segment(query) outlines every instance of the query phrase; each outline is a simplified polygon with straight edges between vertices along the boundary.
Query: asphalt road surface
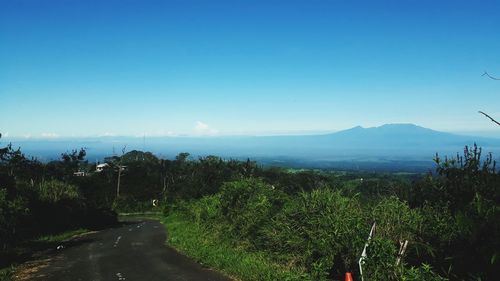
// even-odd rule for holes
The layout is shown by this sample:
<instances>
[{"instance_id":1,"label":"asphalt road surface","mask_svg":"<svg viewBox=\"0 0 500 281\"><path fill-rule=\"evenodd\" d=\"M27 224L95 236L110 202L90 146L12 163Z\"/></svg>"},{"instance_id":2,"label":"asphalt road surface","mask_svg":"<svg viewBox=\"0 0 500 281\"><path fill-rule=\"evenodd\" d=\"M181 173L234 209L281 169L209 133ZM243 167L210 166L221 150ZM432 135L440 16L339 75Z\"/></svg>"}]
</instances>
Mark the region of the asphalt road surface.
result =
<instances>
[{"instance_id":1,"label":"asphalt road surface","mask_svg":"<svg viewBox=\"0 0 500 281\"><path fill-rule=\"evenodd\" d=\"M78 280L87 281L163 281L192 280L215 281L230 281L227 277L205 268L165 245L166 234L164 226L157 221L151 220L137 220L124 223L118 227L86 235L66 245L44 260L45 264L40 264L31 270L29 280L66 281L74 281Z\"/></svg>"}]
</instances>

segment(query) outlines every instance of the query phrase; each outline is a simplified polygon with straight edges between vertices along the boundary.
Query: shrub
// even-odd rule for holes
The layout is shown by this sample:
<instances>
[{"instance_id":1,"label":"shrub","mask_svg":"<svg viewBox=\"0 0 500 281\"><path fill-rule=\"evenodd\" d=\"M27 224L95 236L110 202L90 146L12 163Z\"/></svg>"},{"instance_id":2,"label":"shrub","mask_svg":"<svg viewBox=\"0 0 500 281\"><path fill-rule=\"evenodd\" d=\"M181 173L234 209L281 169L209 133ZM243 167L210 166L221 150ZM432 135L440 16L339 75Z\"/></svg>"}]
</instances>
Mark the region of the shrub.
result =
<instances>
[{"instance_id":1,"label":"shrub","mask_svg":"<svg viewBox=\"0 0 500 281\"><path fill-rule=\"evenodd\" d=\"M378 281L382 280L389 281L443 281L447 280L431 270L431 266L424 264L417 267L409 267L403 262L396 264L396 258L398 251L397 247L391 240L383 238L375 238L370 241L370 244L367 250L367 258L364 265L364 280L369 281Z\"/></svg>"},{"instance_id":2,"label":"shrub","mask_svg":"<svg viewBox=\"0 0 500 281\"><path fill-rule=\"evenodd\" d=\"M447 279L440 276L434 272L432 270L430 266L426 264L421 265L423 266L415 267L410 267L410 268L403 271L400 275L398 280L405 281L446 281Z\"/></svg>"},{"instance_id":3,"label":"shrub","mask_svg":"<svg viewBox=\"0 0 500 281\"><path fill-rule=\"evenodd\" d=\"M394 281L398 280L396 261L398 250L395 244L391 240L383 238L376 237L371 240L368 248L367 249L367 257L364 262L363 268L365 280L370 281L376 281L381 280Z\"/></svg>"},{"instance_id":4,"label":"shrub","mask_svg":"<svg viewBox=\"0 0 500 281\"><path fill-rule=\"evenodd\" d=\"M254 244L261 244L262 235L260 235L263 226L279 211L286 200L286 195L280 191L273 188L273 186L256 179L248 179L226 183L222 187L220 193L220 211L223 219L230 227L231 232L241 239L248 239Z\"/></svg>"},{"instance_id":5,"label":"shrub","mask_svg":"<svg viewBox=\"0 0 500 281\"><path fill-rule=\"evenodd\" d=\"M377 224L377 228L376 233L377 237L388 239L396 243L400 243L406 240L413 242L417 236L422 224L422 219L418 211L410 208L407 203L400 200L396 197L393 196L385 198L375 206L372 212L372 218Z\"/></svg>"},{"instance_id":6,"label":"shrub","mask_svg":"<svg viewBox=\"0 0 500 281\"><path fill-rule=\"evenodd\" d=\"M8 200L6 190L0 188L0 246L0 250L10 247L12 243L19 239L18 226L19 228L21 219L27 215L27 210L24 201L17 198L13 200Z\"/></svg>"},{"instance_id":7,"label":"shrub","mask_svg":"<svg viewBox=\"0 0 500 281\"><path fill-rule=\"evenodd\" d=\"M113 201L112 208L114 211L122 213L146 212L148 212L159 210L160 208L152 206L152 201L148 200L140 200L133 196L129 195L122 195Z\"/></svg>"},{"instance_id":8,"label":"shrub","mask_svg":"<svg viewBox=\"0 0 500 281\"><path fill-rule=\"evenodd\" d=\"M39 195L41 200L46 202L53 203L64 200L76 200L80 198L78 187L56 180L52 180L50 181L46 181L40 184L39 191Z\"/></svg>"},{"instance_id":9,"label":"shrub","mask_svg":"<svg viewBox=\"0 0 500 281\"><path fill-rule=\"evenodd\" d=\"M194 201L189 204L189 213L197 224L201 225L202 224L206 224L211 222L216 223L220 221L221 217L221 206L220 194L216 194L218 195L206 196L198 200Z\"/></svg>"},{"instance_id":10,"label":"shrub","mask_svg":"<svg viewBox=\"0 0 500 281\"><path fill-rule=\"evenodd\" d=\"M367 256L364 267L366 276L369 276L368 280L400 280L398 274L403 268L403 263L400 261L397 265L398 253L400 248L406 241L410 242L408 248L414 247L422 224L422 219L418 210L410 209L407 203L402 201L395 197L388 197L380 201L372 210L372 218L376 223L377 227L374 236L370 242L367 251Z\"/></svg>"},{"instance_id":11,"label":"shrub","mask_svg":"<svg viewBox=\"0 0 500 281\"><path fill-rule=\"evenodd\" d=\"M313 275L315 279L322 280L329 276L339 276L347 270L354 270L356 266L356 260L360 253L364 244L364 237L367 232L367 227L361 207L356 198L343 197L340 193L327 189L319 189L308 193L302 193L283 207L283 211L278 214L268 226L265 232L268 250L277 254L279 258L292 265L304 267Z\"/></svg>"}]
</instances>

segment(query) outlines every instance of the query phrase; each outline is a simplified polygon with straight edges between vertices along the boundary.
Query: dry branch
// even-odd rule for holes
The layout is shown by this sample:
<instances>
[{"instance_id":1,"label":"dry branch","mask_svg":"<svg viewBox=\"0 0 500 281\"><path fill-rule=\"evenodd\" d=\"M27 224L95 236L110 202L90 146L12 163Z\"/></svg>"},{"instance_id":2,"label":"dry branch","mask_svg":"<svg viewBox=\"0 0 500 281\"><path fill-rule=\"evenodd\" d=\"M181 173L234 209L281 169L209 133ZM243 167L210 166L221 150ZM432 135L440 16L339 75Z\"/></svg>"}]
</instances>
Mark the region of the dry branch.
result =
<instances>
[{"instance_id":1,"label":"dry branch","mask_svg":"<svg viewBox=\"0 0 500 281\"><path fill-rule=\"evenodd\" d=\"M485 71L482 76L486 76L490 78L491 79L496 80L500 80L500 78L495 77L490 75L487 71Z\"/></svg>"},{"instance_id":2,"label":"dry branch","mask_svg":"<svg viewBox=\"0 0 500 281\"><path fill-rule=\"evenodd\" d=\"M484 115L488 118L493 122L500 126L500 122L497 121L493 118L487 114L481 111L477 111L480 113Z\"/></svg>"}]
</instances>

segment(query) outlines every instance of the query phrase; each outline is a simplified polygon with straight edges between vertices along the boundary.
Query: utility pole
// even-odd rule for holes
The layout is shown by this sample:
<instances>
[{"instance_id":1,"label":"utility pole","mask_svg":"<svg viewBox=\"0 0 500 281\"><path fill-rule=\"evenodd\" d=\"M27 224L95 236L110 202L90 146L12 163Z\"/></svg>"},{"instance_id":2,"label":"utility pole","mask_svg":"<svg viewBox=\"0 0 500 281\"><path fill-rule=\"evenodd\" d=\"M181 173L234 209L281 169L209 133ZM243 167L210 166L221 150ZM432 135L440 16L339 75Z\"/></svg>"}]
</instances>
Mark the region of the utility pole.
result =
<instances>
[{"instance_id":1,"label":"utility pole","mask_svg":"<svg viewBox=\"0 0 500 281\"><path fill-rule=\"evenodd\" d=\"M145 160L144 155L146 151L145 148L146 139L146 135L144 132L143 139L143 146L142 161L143 161Z\"/></svg>"},{"instance_id":2,"label":"utility pole","mask_svg":"<svg viewBox=\"0 0 500 281\"><path fill-rule=\"evenodd\" d=\"M122 162L123 156L125 153L126 149L126 145L125 145L122 150L122 157L121 155L118 167L118 176L117 185L116 194L116 198L119 198L120 190L121 173L122 171Z\"/></svg>"},{"instance_id":3,"label":"utility pole","mask_svg":"<svg viewBox=\"0 0 500 281\"><path fill-rule=\"evenodd\" d=\"M120 187L121 171L121 165L119 165L118 170L118 178L117 183L116 198L120 197L119 196L120 191Z\"/></svg>"}]
</instances>

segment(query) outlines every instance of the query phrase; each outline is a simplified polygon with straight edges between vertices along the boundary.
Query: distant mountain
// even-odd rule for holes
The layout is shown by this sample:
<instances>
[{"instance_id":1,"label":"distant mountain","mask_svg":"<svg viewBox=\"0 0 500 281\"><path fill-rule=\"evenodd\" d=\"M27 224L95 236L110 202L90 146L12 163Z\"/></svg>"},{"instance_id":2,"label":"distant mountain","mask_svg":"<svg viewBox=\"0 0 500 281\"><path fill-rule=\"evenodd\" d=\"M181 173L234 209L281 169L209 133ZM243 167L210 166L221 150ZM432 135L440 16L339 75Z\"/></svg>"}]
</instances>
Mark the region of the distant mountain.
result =
<instances>
[{"instance_id":1,"label":"distant mountain","mask_svg":"<svg viewBox=\"0 0 500 281\"><path fill-rule=\"evenodd\" d=\"M341 163L355 163L356 168L359 163L371 163L376 166L382 163L396 163L421 162L428 166L436 152L442 155L454 155L458 152L462 152L465 145L472 145L476 142L486 152L493 152L497 159L500 155L500 139L458 135L449 133L441 132L411 124L388 124L378 127L364 128L359 126L330 134L318 135L284 136L261 136L257 137L245 136L197 137L149 137L144 142L143 138L129 137L111 137L72 139L34 140L13 140L14 145L20 146L26 154L40 157L45 160L57 158L61 152L75 148L86 147L90 159L101 159L105 156L121 153L121 149L126 145L129 152L134 149L150 151L160 157L171 158L181 152L190 152L194 157L212 154L228 158L252 158L268 164L282 164L296 166L321 167L334 167ZM5 142L10 140L0 139Z\"/></svg>"},{"instance_id":2,"label":"distant mountain","mask_svg":"<svg viewBox=\"0 0 500 281\"><path fill-rule=\"evenodd\" d=\"M410 151L416 147L423 148L427 147L433 149L458 145L462 146L476 142L480 142L484 145L499 145L500 139L458 135L450 133L441 132L411 124L387 124L379 127L364 128L359 126L346 130L324 136L337 144L341 144L353 148L373 148L402 149Z\"/></svg>"},{"instance_id":3,"label":"distant mountain","mask_svg":"<svg viewBox=\"0 0 500 281\"><path fill-rule=\"evenodd\" d=\"M441 132L411 124L387 124L379 127L364 128L359 126L334 133L324 135L302 136L264 137L260 140L256 140L253 145L262 144L262 148L273 147L274 154L298 155L303 157L310 156L319 159L352 159L369 158L406 159L410 158L423 160L431 158L435 153L448 154L463 151L464 146L476 143L484 148L484 151L500 152L500 139L458 135L449 133Z\"/></svg>"}]
</instances>

